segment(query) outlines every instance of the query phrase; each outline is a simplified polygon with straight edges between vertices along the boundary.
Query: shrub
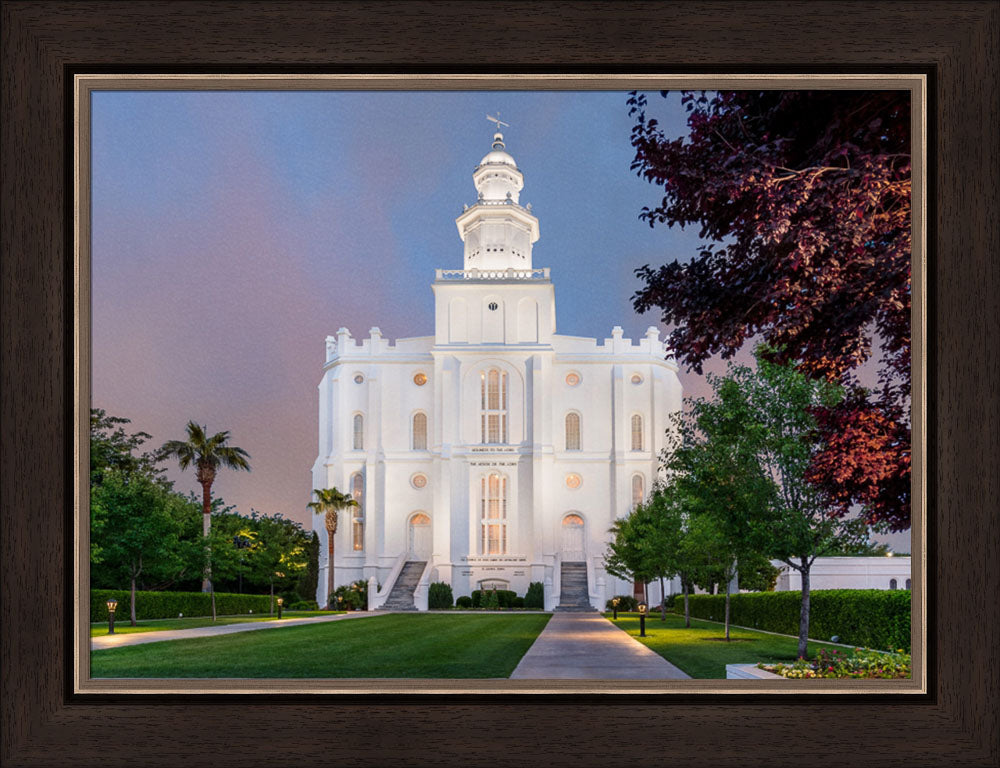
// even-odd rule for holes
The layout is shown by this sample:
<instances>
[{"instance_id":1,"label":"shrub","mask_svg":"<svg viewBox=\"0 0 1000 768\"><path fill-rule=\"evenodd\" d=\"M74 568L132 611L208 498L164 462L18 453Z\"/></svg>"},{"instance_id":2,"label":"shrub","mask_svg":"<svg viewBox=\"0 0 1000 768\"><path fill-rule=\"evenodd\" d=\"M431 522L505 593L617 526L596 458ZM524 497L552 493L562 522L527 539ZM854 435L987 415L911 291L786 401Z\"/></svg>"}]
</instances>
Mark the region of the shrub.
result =
<instances>
[{"instance_id":1,"label":"shrub","mask_svg":"<svg viewBox=\"0 0 1000 768\"><path fill-rule=\"evenodd\" d=\"M544 586L542 582L531 582L524 598L524 607L531 609L544 609Z\"/></svg>"},{"instance_id":2,"label":"shrub","mask_svg":"<svg viewBox=\"0 0 1000 768\"><path fill-rule=\"evenodd\" d=\"M628 595L619 595L615 597L619 600L618 610L622 612L636 612L638 609L638 604L634 596ZM609 599L606 604L606 610L611 612L614 608L612 601Z\"/></svg>"},{"instance_id":3,"label":"shrub","mask_svg":"<svg viewBox=\"0 0 1000 768\"><path fill-rule=\"evenodd\" d=\"M180 613L187 617L211 616L211 593L199 592L136 591L136 619L177 618ZM268 614L270 609L270 595L254 595L223 593L216 592L215 597L217 615L231 615L253 613ZM117 621L128 620L130 613L130 590L91 590L91 602L90 611L91 621L99 622L108 620L107 600L113 597L118 601L116 615Z\"/></svg>"},{"instance_id":4,"label":"shrub","mask_svg":"<svg viewBox=\"0 0 1000 768\"><path fill-rule=\"evenodd\" d=\"M516 592L509 590L485 590L485 599L489 600L491 594L495 595L496 603L493 609L511 607L515 597L517 597ZM476 590L472 592L472 606L478 608L488 608L484 603L484 590Z\"/></svg>"},{"instance_id":5,"label":"shrub","mask_svg":"<svg viewBox=\"0 0 1000 768\"><path fill-rule=\"evenodd\" d=\"M442 582L430 583L428 595L428 606L430 610L443 610L450 609L453 604L453 593L450 585Z\"/></svg>"},{"instance_id":6,"label":"shrub","mask_svg":"<svg viewBox=\"0 0 1000 768\"><path fill-rule=\"evenodd\" d=\"M368 588L367 580L358 580L350 584L337 587L334 592L334 598L332 607L335 609L356 610L367 610L368 604L367 598Z\"/></svg>"},{"instance_id":7,"label":"shrub","mask_svg":"<svg viewBox=\"0 0 1000 768\"><path fill-rule=\"evenodd\" d=\"M489 590L481 601L483 602L483 607L487 610L496 610L500 608L500 604L498 592L497 590Z\"/></svg>"},{"instance_id":8,"label":"shrub","mask_svg":"<svg viewBox=\"0 0 1000 768\"><path fill-rule=\"evenodd\" d=\"M518 596L513 599L511 608L525 608L525 598L521 597L522 596Z\"/></svg>"},{"instance_id":9,"label":"shrub","mask_svg":"<svg viewBox=\"0 0 1000 768\"><path fill-rule=\"evenodd\" d=\"M910 649L910 591L906 590L818 590L810 592L810 638L826 639L838 634L841 643L879 649L901 649L908 653ZM736 594L731 596L730 620L732 624L796 636L799 630L800 591ZM691 595L690 600L690 616L719 621L723 620L725 596L721 595Z\"/></svg>"},{"instance_id":10,"label":"shrub","mask_svg":"<svg viewBox=\"0 0 1000 768\"><path fill-rule=\"evenodd\" d=\"M798 659L792 665L758 663L757 667L790 678L911 678L911 657L900 649L896 652L886 653L862 649L853 649L845 653L841 650L821 648L814 660Z\"/></svg>"},{"instance_id":11,"label":"shrub","mask_svg":"<svg viewBox=\"0 0 1000 768\"><path fill-rule=\"evenodd\" d=\"M472 597L468 596L461 596L456 599L456 604L458 608L469 609L473 607L473 601Z\"/></svg>"},{"instance_id":12,"label":"shrub","mask_svg":"<svg viewBox=\"0 0 1000 768\"><path fill-rule=\"evenodd\" d=\"M318 603L314 600L301 600L290 604L287 610L318 610L319 608Z\"/></svg>"}]
</instances>

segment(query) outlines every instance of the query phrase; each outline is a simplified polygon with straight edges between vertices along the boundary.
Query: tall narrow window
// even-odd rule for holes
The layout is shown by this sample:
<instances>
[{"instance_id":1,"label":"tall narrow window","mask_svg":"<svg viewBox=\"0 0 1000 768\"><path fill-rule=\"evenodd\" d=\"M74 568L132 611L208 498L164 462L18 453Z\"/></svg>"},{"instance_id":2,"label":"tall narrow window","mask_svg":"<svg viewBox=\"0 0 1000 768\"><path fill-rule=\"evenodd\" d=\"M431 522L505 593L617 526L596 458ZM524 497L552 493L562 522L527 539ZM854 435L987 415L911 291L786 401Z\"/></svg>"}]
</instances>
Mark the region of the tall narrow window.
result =
<instances>
[{"instance_id":1,"label":"tall narrow window","mask_svg":"<svg viewBox=\"0 0 1000 768\"><path fill-rule=\"evenodd\" d=\"M492 473L481 479L481 540L480 545L482 554L507 554L507 519L506 512L507 478L496 473Z\"/></svg>"},{"instance_id":2,"label":"tall narrow window","mask_svg":"<svg viewBox=\"0 0 1000 768\"><path fill-rule=\"evenodd\" d=\"M350 508L352 515L352 546L354 551L363 551L364 547L364 481L361 473L355 473L351 479L351 494L353 499L357 502L358 506Z\"/></svg>"},{"instance_id":3,"label":"tall narrow window","mask_svg":"<svg viewBox=\"0 0 1000 768\"><path fill-rule=\"evenodd\" d=\"M642 503L644 499L644 477L640 474L635 474L632 478L632 504L633 508Z\"/></svg>"},{"instance_id":4,"label":"tall narrow window","mask_svg":"<svg viewBox=\"0 0 1000 768\"><path fill-rule=\"evenodd\" d=\"M419 412L413 415L412 424L412 450L427 450L427 415L421 412Z\"/></svg>"},{"instance_id":5,"label":"tall narrow window","mask_svg":"<svg viewBox=\"0 0 1000 768\"><path fill-rule=\"evenodd\" d=\"M364 417L360 414L355 414L353 421L353 450L364 450Z\"/></svg>"},{"instance_id":6,"label":"tall narrow window","mask_svg":"<svg viewBox=\"0 0 1000 768\"><path fill-rule=\"evenodd\" d=\"M580 414L573 412L566 414L565 423L565 432L566 450L580 450Z\"/></svg>"},{"instance_id":7,"label":"tall narrow window","mask_svg":"<svg viewBox=\"0 0 1000 768\"><path fill-rule=\"evenodd\" d=\"M897 580L895 579L890 579L889 585L889 589L892 590L896 590L897 588Z\"/></svg>"},{"instance_id":8,"label":"tall narrow window","mask_svg":"<svg viewBox=\"0 0 1000 768\"><path fill-rule=\"evenodd\" d=\"M507 443L507 417L508 377L506 373L494 368L481 373L481 443L486 444Z\"/></svg>"},{"instance_id":9,"label":"tall narrow window","mask_svg":"<svg viewBox=\"0 0 1000 768\"><path fill-rule=\"evenodd\" d=\"M643 451L643 420L641 415L636 414L631 417L631 451Z\"/></svg>"}]
</instances>

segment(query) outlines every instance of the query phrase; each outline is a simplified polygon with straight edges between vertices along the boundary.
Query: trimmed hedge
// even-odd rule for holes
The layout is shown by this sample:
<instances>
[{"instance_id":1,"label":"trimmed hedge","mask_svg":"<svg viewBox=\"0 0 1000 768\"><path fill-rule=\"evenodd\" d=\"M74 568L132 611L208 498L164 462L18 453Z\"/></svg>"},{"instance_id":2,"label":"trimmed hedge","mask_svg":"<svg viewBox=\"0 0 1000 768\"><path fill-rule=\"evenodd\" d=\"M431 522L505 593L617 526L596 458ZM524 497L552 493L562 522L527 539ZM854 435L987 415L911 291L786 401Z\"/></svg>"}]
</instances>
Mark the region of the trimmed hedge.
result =
<instances>
[{"instance_id":1,"label":"trimmed hedge","mask_svg":"<svg viewBox=\"0 0 1000 768\"><path fill-rule=\"evenodd\" d=\"M211 593L196 592L136 591L136 619L177 618L182 612L185 617L211 616ZM270 609L270 596L223 593L216 592L215 597L217 615L232 615L253 613L268 614ZM90 614L92 622L108 621L107 600L113 597L119 601L115 616L118 621L128 620L130 615L130 590L92 590Z\"/></svg>"},{"instance_id":2,"label":"trimmed hedge","mask_svg":"<svg viewBox=\"0 0 1000 768\"><path fill-rule=\"evenodd\" d=\"M531 582L524 597L524 607L530 609L544 609L544 587L543 582Z\"/></svg>"},{"instance_id":3,"label":"trimmed hedge","mask_svg":"<svg viewBox=\"0 0 1000 768\"><path fill-rule=\"evenodd\" d=\"M456 601L456 607L464 609L471 609L473 605L472 598L469 596L459 596Z\"/></svg>"},{"instance_id":4,"label":"trimmed hedge","mask_svg":"<svg viewBox=\"0 0 1000 768\"><path fill-rule=\"evenodd\" d=\"M429 610L443 610L450 609L453 604L453 593L450 585L443 582L430 583L428 595L428 606Z\"/></svg>"},{"instance_id":5,"label":"trimmed hedge","mask_svg":"<svg viewBox=\"0 0 1000 768\"><path fill-rule=\"evenodd\" d=\"M485 607L491 593L495 592L499 608L508 608L512 607L513 600L517 596L515 591L509 590L475 590L471 593L472 603L473 607L478 608Z\"/></svg>"},{"instance_id":6,"label":"trimmed hedge","mask_svg":"<svg viewBox=\"0 0 1000 768\"><path fill-rule=\"evenodd\" d=\"M911 650L911 594L909 590L841 590L811 590L809 637L818 640L827 640L836 635L841 643L879 650ZM731 599L730 624L798 636L801 595L799 591L778 592L732 594ZM690 595L690 615L694 617L718 621L724 620L725 595Z\"/></svg>"}]
</instances>

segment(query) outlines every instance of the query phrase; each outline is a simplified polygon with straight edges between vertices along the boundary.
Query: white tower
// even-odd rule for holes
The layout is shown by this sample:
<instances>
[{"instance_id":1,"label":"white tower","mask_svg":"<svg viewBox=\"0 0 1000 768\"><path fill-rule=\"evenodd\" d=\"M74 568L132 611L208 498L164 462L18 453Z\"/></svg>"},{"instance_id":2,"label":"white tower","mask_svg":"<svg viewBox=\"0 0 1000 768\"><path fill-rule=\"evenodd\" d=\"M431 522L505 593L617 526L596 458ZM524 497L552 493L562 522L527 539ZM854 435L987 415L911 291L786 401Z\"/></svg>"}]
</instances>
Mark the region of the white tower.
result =
<instances>
[{"instance_id":1,"label":"white tower","mask_svg":"<svg viewBox=\"0 0 1000 768\"><path fill-rule=\"evenodd\" d=\"M523 186L523 176L511 155L506 152L502 134L498 130L494 135L492 149L481 161L474 171L473 180L477 193L477 201L455 220L464 246L464 269L495 270L527 270L532 268L531 246L539 239L539 223L528 208L519 204L519 194Z\"/></svg>"},{"instance_id":2,"label":"white tower","mask_svg":"<svg viewBox=\"0 0 1000 768\"><path fill-rule=\"evenodd\" d=\"M528 207L520 204L519 195L524 183L522 174L511 155L506 152L502 134L498 131L494 134L492 148L473 171L473 182L477 191L477 201L455 220L464 246L464 266L462 270L438 269L433 287L436 299L436 322L435 341L437 345L511 344L551 345L555 330L555 299L548 269L534 269L532 263L532 246L539 238L539 223ZM500 126L506 124L489 117Z\"/></svg>"}]
</instances>

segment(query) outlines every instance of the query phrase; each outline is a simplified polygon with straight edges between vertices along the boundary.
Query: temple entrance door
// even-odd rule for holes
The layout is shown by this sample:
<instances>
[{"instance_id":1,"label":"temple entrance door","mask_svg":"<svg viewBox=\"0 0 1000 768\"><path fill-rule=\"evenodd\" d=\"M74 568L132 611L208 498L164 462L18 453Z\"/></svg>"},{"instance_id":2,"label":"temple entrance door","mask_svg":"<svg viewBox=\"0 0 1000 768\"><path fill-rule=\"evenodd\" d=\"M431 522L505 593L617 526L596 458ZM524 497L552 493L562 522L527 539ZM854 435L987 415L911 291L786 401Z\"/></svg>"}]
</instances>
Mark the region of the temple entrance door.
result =
<instances>
[{"instance_id":1,"label":"temple entrance door","mask_svg":"<svg viewBox=\"0 0 1000 768\"><path fill-rule=\"evenodd\" d=\"M584 521L578 514L569 514L563 517L561 535L562 562L577 562L585 560L584 529Z\"/></svg>"},{"instance_id":2,"label":"temple entrance door","mask_svg":"<svg viewBox=\"0 0 1000 768\"><path fill-rule=\"evenodd\" d=\"M416 513L410 518L409 527L409 539L408 546L410 554L415 561L425 561L429 560L432 552L431 523L430 517L423 513Z\"/></svg>"}]
</instances>

